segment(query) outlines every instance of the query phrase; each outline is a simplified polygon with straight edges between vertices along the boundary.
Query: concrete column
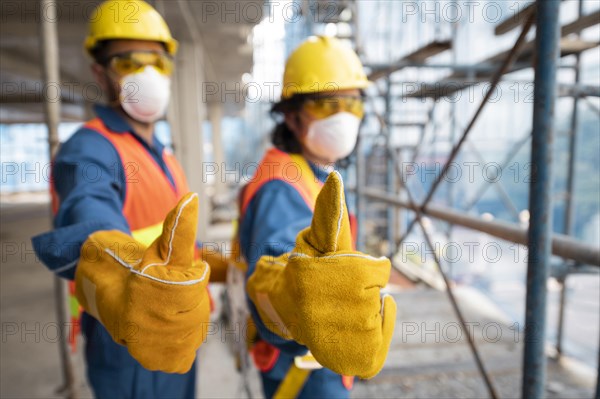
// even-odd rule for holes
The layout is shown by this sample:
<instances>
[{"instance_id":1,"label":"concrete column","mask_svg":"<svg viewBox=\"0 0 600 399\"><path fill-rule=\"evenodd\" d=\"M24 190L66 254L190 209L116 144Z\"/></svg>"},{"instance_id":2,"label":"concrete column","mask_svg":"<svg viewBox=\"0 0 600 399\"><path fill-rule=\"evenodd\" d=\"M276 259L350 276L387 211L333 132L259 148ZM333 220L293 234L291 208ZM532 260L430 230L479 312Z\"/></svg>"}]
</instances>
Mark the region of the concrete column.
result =
<instances>
[{"instance_id":1,"label":"concrete column","mask_svg":"<svg viewBox=\"0 0 600 399\"><path fill-rule=\"evenodd\" d=\"M225 160L223 148L222 131L223 107L222 103L211 103L208 108L209 112L209 118L212 128L213 159L215 163L220 171L224 170L225 164ZM214 194L217 201L226 193L226 189L225 174L217 174L215 181Z\"/></svg>"},{"instance_id":2,"label":"concrete column","mask_svg":"<svg viewBox=\"0 0 600 399\"><path fill-rule=\"evenodd\" d=\"M176 68L172 82L172 99L168 114L175 154L182 165L186 174L190 190L199 194L200 206L197 239L201 241L206 240L210 209L210 205L206 191L206 185L203 179L203 165L204 159L203 146L202 123L206 117L206 108L202 100L202 85L204 76L203 49L197 45L181 42L176 58Z\"/></svg>"}]
</instances>

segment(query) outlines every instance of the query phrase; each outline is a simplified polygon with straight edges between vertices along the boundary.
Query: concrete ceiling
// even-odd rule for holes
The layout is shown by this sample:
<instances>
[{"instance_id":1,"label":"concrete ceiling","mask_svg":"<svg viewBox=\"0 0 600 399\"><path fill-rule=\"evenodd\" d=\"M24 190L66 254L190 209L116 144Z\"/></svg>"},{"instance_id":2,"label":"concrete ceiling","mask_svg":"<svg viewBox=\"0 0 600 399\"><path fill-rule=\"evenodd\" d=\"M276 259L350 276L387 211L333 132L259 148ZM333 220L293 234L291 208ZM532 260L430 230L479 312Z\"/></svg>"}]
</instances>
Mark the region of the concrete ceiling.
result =
<instances>
[{"instance_id":1,"label":"concrete ceiling","mask_svg":"<svg viewBox=\"0 0 600 399\"><path fill-rule=\"evenodd\" d=\"M224 85L228 88L239 87L242 74L252 70L252 48L247 39L254 25L261 21L257 10L263 10L263 0L237 2L206 0L149 0L165 17L174 37L182 43L199 43L203 49L204 79ZM45 14L38 0L3 1L0 28L0 123L43 122L43 110L42 103L44 96L55 97L55 88L42 86L41 73L39 30L40 17ZM83 51L82 44L86 34L87 22L95 6L101 2L97 0L58 0L58 29L63 108L63 121L85 120L86 116L85 110L90 101L101 99L90 72L90 61ZM226 104L225 113L230 114L238 112L244 101L234 104Z\"/></svg>"}]
</instances>

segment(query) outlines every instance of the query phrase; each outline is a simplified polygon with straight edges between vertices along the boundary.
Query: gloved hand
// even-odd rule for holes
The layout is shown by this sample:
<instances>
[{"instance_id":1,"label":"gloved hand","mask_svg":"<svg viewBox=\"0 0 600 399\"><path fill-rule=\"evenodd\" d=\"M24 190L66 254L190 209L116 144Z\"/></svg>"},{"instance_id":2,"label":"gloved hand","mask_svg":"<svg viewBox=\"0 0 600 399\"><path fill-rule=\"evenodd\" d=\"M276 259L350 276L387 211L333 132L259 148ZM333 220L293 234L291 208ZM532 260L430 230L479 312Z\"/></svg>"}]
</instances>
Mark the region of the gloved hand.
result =
<instances>
[{"instance_id":1,"label":"gloved hand","mask_svg":"<svg viewBox=\"0 0 600 399\"><path fill-rule=\"evenodd\" d=\"M102 231L92 234L82 247L76 274L76 296L83 308L101 322L116 342L126 346L130 354L146 369L175 373L184 373L190 370L197 350L206 337L210 311L207 288L210 272L208 265L202 261L194 261L194 252L198 210L197 194L189 193L182 198L178 204L166 217L162 234L148 247L119 231Z\"/></svg>"},{"instance_id":2,"label":"gloved hand","mask_svg":"<svg viewBox=\"0 0 600 399\"><path fill-rule=\"evenodd\" d=\"M389 280L391 265L387 258L376 258L352 250L352 241L341 176L334 171L328 178L317 199L311 226L298 234L294 251L276 258L263 256L258 262L255 271L247 283L247 290L263 321L268 329L286 339L292 339L306 346L320 364L340 374L368 378L375 376L382 368L387 355L395 324L396 314L396 304L392 297L385 295L381 298L380 291Z\"/></svg>"},{"instance_id":3,"label":"gloved hand","mask_svg":"<svg viewBox=\"0 0 600 399\"><path fill-rule=\"evenodd\" d=\"M197 252L197 257L209 264L211 270L210 281L212 283L222 283L226 282L229 263L227 258L220 250L218 246L213 243L203 243L203 245Z\"/></svg>"}]
</instances>

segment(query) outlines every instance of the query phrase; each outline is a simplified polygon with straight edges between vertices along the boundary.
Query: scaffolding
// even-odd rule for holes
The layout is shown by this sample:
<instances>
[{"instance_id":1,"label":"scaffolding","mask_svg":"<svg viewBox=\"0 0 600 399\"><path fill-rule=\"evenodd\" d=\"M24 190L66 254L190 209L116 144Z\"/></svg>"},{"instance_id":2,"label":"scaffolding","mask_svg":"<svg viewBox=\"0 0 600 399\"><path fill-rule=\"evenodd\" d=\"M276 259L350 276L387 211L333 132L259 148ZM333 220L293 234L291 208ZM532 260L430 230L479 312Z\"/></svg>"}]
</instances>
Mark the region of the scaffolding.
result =
<instances>
[{"instance_id":1,"label":"scaffolding","mask_svg":"<svg viewBox=\"0 0 600 399\"><path fill-rule=\"evenodd\" d=\"M371 99L371 118L377 122L376 133L363 138L359 144L355 166L357 179L356 189L359 232L359 248L366 248L393 257L402 250L401 245L418 226L441 274L450 300L464 331L468 331L464 318L454 296L447 269L443 263L423 219L430 218L448 223L446 234L450 240L453 226L461 226L511 242L526 245L529 251L527 280L526 329L522 389L523 397L542 397L544 393L546 358L544 351L546 316L546 281L551 270L551 254L562 258L564 266L552 271L562 285L556 350L561 353L565 298L565 280L570 273L587 272L600 265L600 249L596 246L582 243L573 236L575 166L578 123L578 102L586 97L599 95L598 86L585 87L580 84L581 53L599 46L598 40L581 40L580 31L599 24L600 10L584 14L582 0L578 3L577 19L561 27L559 21L560 1L539 1L530 4L495 26L495 36L501 36L520 28L520 33L511 48L470 64L459 64L457 52L457 22L434 25L432 39L407 54L390 61L370 64L370 79L376 81L378 91ZM533 128L513 144L499 167L505 169L519 150L530 141L533 174L530 186L529 213L529 229L519 222L520 213L501 182L493 181L480 187L473 199L458 211L453 187L447 187L444 206L434 202L434 195L440 192L454 162L469 143L468 138L505 75L534 68L535 72L533 108ZM569 144L568 166L563 234L552 234L552 154L554 105L558 96L573 96L573 110L568 134ZM458 104L451 101L448 117L450 135L438 136L440 121L433 117L440 100L456 97L479 83L487 83L483 98L459 136L457 118ZM417 187L426 192L419 201L402 165L414 165L426 146L434 147L437 143L449 154L430 157L443 164L428 187ZM513 221L489 221L469 212L491 186L495 189ZM474 341L469 340L473 356L491 397L498 396ZM556 74L559 67L575 71L572 84L557 84ZM485 157L471 144L470 149L478 161L485 163ZM451 62L436 62L436 56L451 52ZM417 79L408 90L405 84L407 76ZM408 68L417 71L399 78L398 73ZM400 42L397 36L389 35L387 45ZM571 64L561 63L564 58L572 55L576 60ZM534 25L536 29L535 39L528 39ZM437 82L427 83L419 80L433 77ZM404 114L397 107L398 102L404 106ZM398 140L401 130L407 138ZM426 132L430 132L430 141L425 140ZM448 38L440 33L445 27ZM600 390L599 378L596 396Z\"/></svg>"}]
</instances>

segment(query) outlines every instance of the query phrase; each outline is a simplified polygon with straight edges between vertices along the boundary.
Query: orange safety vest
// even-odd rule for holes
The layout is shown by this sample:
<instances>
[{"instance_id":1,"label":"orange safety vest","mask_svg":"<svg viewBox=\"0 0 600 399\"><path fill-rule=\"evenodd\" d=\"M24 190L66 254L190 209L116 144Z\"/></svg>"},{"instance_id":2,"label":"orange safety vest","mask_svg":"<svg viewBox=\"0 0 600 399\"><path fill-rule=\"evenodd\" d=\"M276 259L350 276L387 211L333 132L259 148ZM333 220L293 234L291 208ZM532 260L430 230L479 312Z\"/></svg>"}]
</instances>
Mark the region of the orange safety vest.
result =
<instances>
[{"instance_id":1,"label":"orange safety vest","mask_svg":"<svg viewBox=\"0 0 600 399\"><path fill-rule=\"evenodd\" d=\"M150 243L162 232L162 224L167 214L189 190L183 169L170 151L164 151L163 158L173 178L175 185L173 186L163 171L144 147L131 133L114 133L107 129L101 119L96 118L85 124L85 128L96 131L111 142L119 154L124 171L126 183L125 200L123 206L123 214L134 237L139 236L143 238L139 241L146 241L144 234L150 228L161 227Z\"/></svg>"},{"instance_id":2,"label":"orange safety vest","mask_svg":"<svg viewBox=\"0 0 600 399\"><path fill-rule=\"evenodd\" d=\"M315 176L307 161L300 154L290 154L275 148L268 150L260 163L254 176L246 186L244 186L240 193L240 220L242 220L251 201L263 185L273 180L279 180L284 181L292 186L300 195L311 210L314 211L316 199L323 185ZM356 219L354 215L349 214L351 231L354 245L356 244L357 236Z\"/></svg>"},{"instance_id":3,"label":"orange safety vest","mask_svg":"<svg viewBox=\"0 0 600 399\"><path fill-rule=\"evenodd\" d=\"M280 180L290 184L298 193L313 212L317 197L323 185L317 178L304 157L298 154L290 154L275 148L268 150L261 161L253 178L242 190L240 194L240 222L244 217L248 206L259 190L267 183L273 180ZM251 354L256 365L259 370L265 372L271 369L275 364L279 356L280 350L264 341L260 340L251 348ZM353 384L353 376L342 376L343 385L350 391ZM356 242L356 229L355 218L351 214L350 221L354 242ZM297 386L298 390L302 388L302 384ZM307 374L301 378L309 378ZM240 246L238 241L234 246ZM295 370L294 366L290 371Z\"/></svg>"},{"instance_id":4,"label":"orange safety vest","mask_svg":"<svg viewBox=\"0 0 600 399\"><path fill-rule=\"evenodd\" d=\"M296 189L311 210L314 210L314 207L318 193L323 185L316 177L305 159L300 154L290 154L275 148L271 148L265 155L261 161L254 176L244 189L242 194L241 203L241 213L242 219L250 202L263 185L273 180L282 180L289 184Z\"/></svg>"},{"instance_id":5,"label":"orange safety vest","mask_svg":"<svg viewBox=\"0 0 600 399\"><path fill-rule=\"evenodd\" d=\"M116 133L109 130L99 117L85 123L84 128L92 130L100 134L110 141L119 155L124 171L126 184L125 189L125 199L122 211L134 238L146 245L150 244L162 233L162 224L167 214L178 202L181 197L189 191L187 183L182 167L170 152L164 151L163 158L174 180L174 187L163 171L153 158L138 140L130 133ZM73 352L76 347L75 337L79 330L79 320L81 309L75 297L75 282L70 280L69 285L69 304L71 320L74 327L74 333L70 335L70 342ZM50 186L53 212L57 212L60 205L60 200L54 189L53 181Z\"/></svg>"}]
</instances>

